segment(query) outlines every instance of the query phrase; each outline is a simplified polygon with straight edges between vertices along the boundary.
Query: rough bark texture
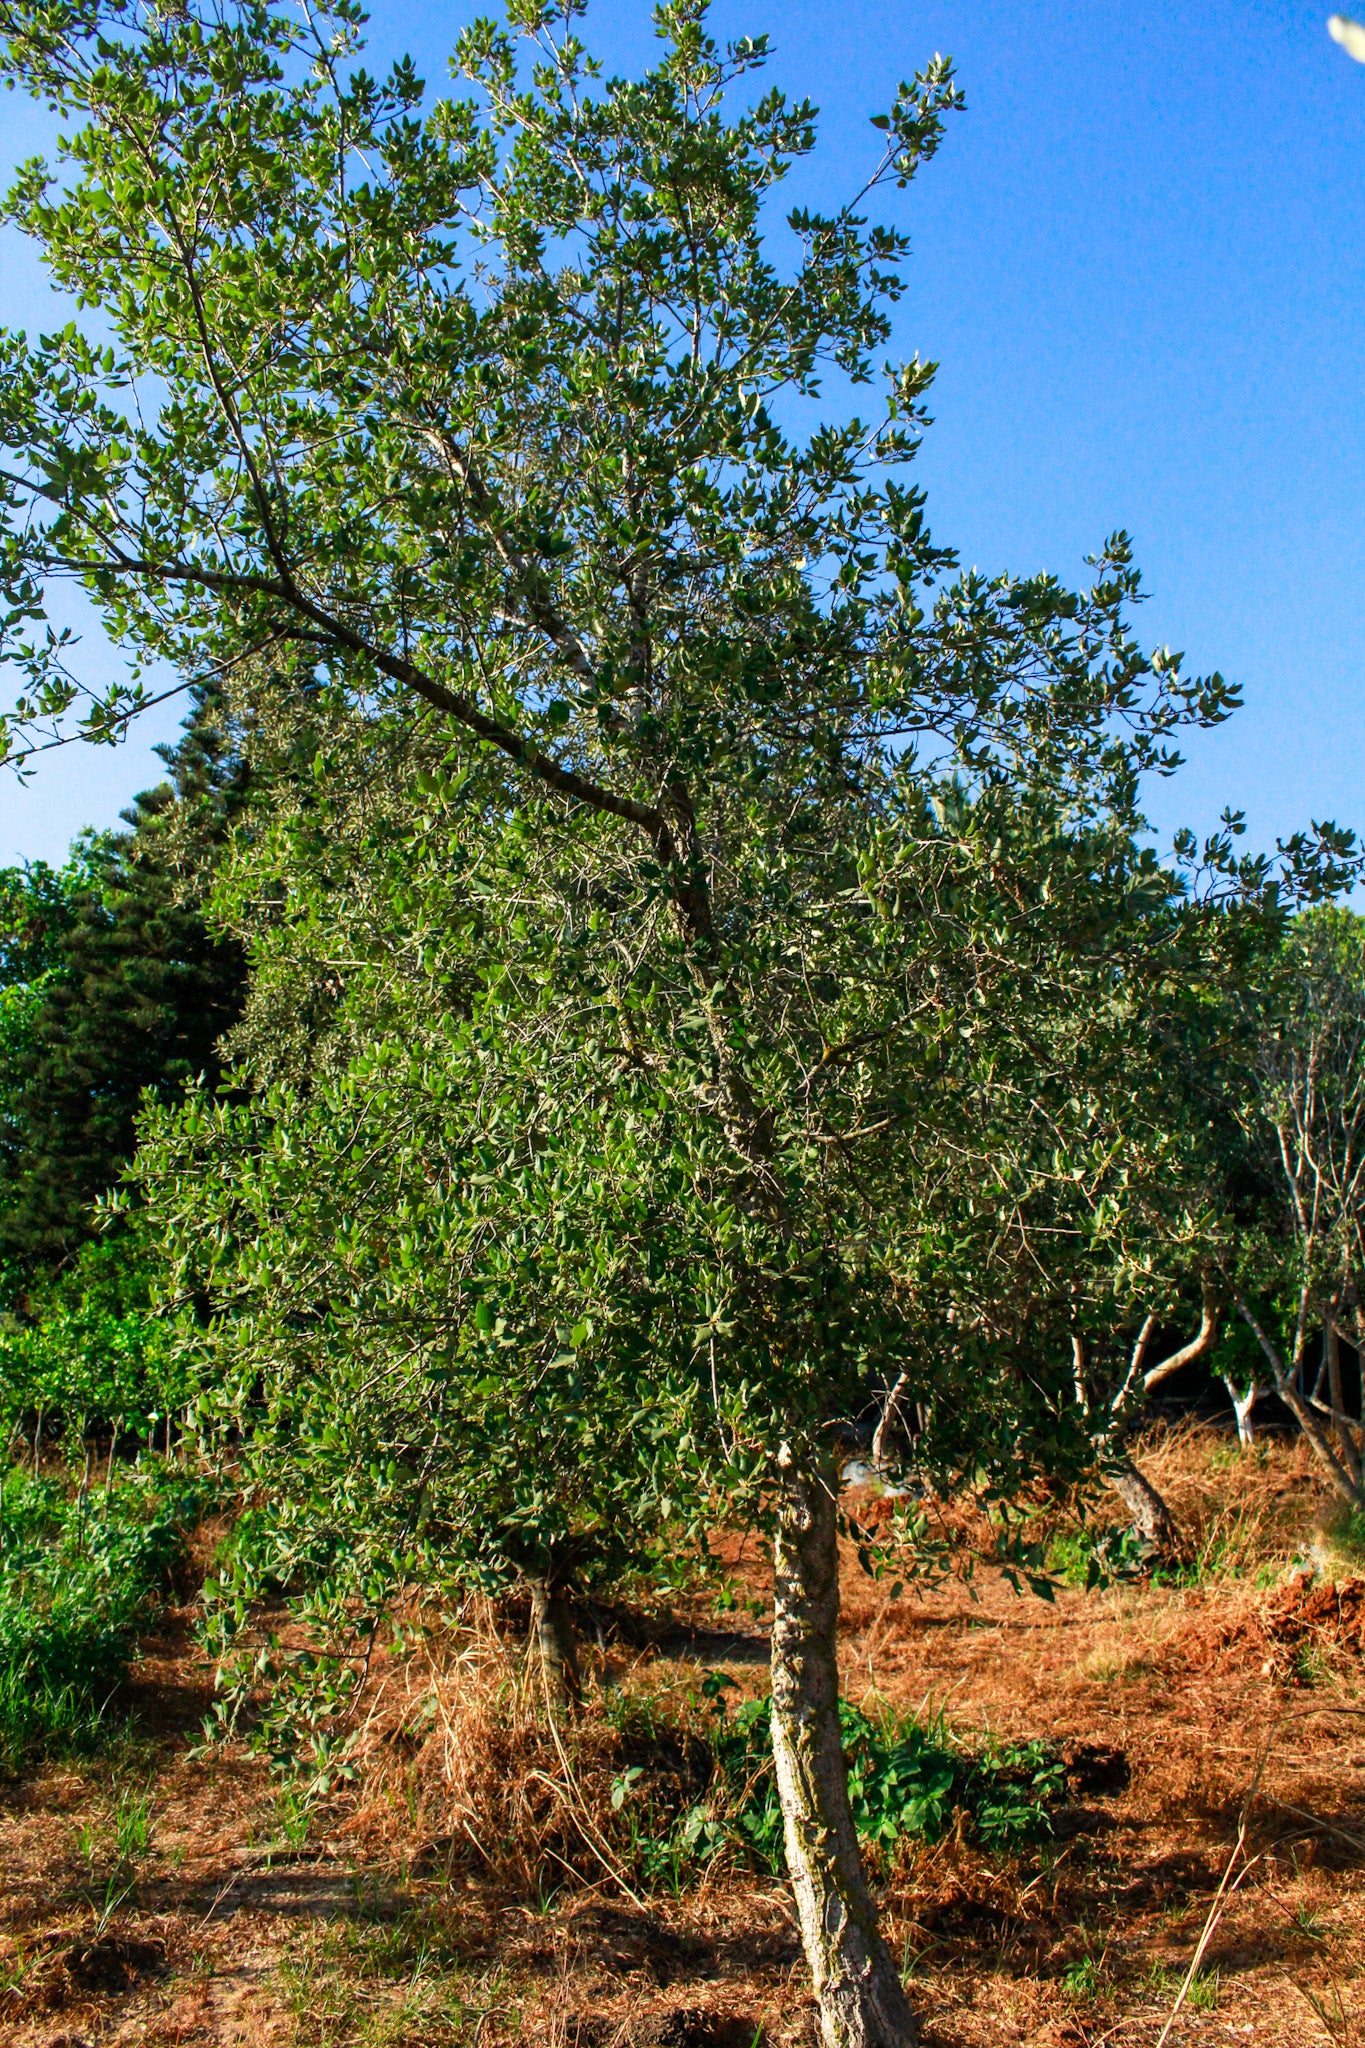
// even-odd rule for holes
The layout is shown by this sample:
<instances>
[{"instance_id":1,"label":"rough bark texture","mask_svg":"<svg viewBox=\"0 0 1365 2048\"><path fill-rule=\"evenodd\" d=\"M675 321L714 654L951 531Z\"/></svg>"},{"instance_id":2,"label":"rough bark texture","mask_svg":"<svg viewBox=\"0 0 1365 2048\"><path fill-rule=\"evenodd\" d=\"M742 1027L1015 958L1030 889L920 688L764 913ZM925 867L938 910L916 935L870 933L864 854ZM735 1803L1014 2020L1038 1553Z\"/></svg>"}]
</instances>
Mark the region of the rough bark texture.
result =
<instances>
[{"instance_id":1,"label":"rough bark texture","mask_svg":"<svg viewBox=\"0 0 1365 2048\"><path fill-rule=\"evenodd\" d=\"M1109 1481L1121 1498L1131 1517L1133 1527L1143 1541L1164 1552L1174 1551L1179 1545L1179 1532L1169 1509L1156 1488L1131 1458L1126 1458L1107 1472Z\"/></svg>"},{"instance_id":2,"label":"rough bark texture","mask_svg":"<svg viewBox=\"0 0 1365 2048\"><path fill-rule=\"evenodd\" d=\"M836 1503L833 1474L792 1471L788 1473L775 1547L775 1608L772 1641L772 1727L776 1772L784 1819L786 1854L807 1961L812 1970L825 2048L912 2048L918 2035L894 1962L878 1930L876 1912L863 1870L849 1798L839 1716L836 1634L839 1599Z\"/></svg>"},{"instance_id":3,"label":"rough bark texture","mask_svg":"<svg viewBox=\"0 0 1365 2048\"><path fill-rule=\"evenodd\" d=\"M582 1683L572 1619L563 1593L542 1578L530 1581L533 1629L537 1642L547 1694L553 1707L570 1708L582 1698Z\"/></svg>"}]
</instances>

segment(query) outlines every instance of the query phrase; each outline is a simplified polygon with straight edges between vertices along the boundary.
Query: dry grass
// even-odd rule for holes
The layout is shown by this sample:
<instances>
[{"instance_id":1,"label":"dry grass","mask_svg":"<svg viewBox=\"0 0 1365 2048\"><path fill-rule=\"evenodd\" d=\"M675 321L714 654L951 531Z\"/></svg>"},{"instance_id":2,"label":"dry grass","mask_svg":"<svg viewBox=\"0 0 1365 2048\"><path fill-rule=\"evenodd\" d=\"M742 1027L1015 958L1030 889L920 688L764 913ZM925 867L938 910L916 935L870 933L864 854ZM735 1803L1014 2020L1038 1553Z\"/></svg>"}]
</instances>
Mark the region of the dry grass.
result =
<instances>
[{"instance_id":1,"label":"dry grass","mask_svg":"<svg viewBox=\"0 0 1365 2048\"><path fill-rule=\"evenodd\" d=\"M138 1680L143 1736L90 1768L51 1770L0 1791L0 2037L17 2048L70 2048L98 2042L297 2048L509 2048L514 2041L563 2048L737 2048L813 2041L812 2015L784 1888L724 1858L672 1889L640 1846L696 1794L699 1673L723 1665L749 1691L762 1687L762 1621L739 1627L699 1608L596 1657L598 1687L575 1725L552 1730L511 1631L476 1606L404 1659L377 1660L356 1743L357 1780L302 1814L248 1758L192 1758L205 1681L182 1635L152 1648ZM1044 1735L1069 1745L1072 1790L1049 1842L1012 1860L985 1856L960 1828L935 1846L909 1845L883 1876L885 1923L923 2022L925 2048L1157 2048L1226 1872L1229 1886L1166 2047L1240 2040L1291 2048L1365 2040L1365 1696L1351 1556L1331 1550L1329 1505L1302 1450L1273 1444L1245 1459L1207 1430L1162 1433L1142 1453L1189 1538L1178 1582L1022 1601L995 1580L891 1602L848 1561L842 1645L846 1694L871 1706L945 1711L955 1728L984 1738ZM119 1816L130 1796L149 1799L150 1846L119 1860ZM729 1571L757 1605L769 1593L762 1562L729 1545ZM1285 1575L1315 1544L1338 1588ZM611 1787L638 1764L641 1788L614 1810Z\"/></svg>"},{"instance_id":2,"label":"dry grass","mask_svg":"<svg viewBox=\"0 0 1365 2048\"><path fill-rule=\"evenodd\" d=\"M1139 1450L1142 1463L1173 1511L1188 1550L1188 1576L1198 1584L1225 1583L1259 1574L1268 1579L1318 1542L1333 1513L1320 1470L1307 1443L1265 1439L1250 1453L1199 1423L1187 1422L1155 1432Z\"/></svg>"}]
</instances>

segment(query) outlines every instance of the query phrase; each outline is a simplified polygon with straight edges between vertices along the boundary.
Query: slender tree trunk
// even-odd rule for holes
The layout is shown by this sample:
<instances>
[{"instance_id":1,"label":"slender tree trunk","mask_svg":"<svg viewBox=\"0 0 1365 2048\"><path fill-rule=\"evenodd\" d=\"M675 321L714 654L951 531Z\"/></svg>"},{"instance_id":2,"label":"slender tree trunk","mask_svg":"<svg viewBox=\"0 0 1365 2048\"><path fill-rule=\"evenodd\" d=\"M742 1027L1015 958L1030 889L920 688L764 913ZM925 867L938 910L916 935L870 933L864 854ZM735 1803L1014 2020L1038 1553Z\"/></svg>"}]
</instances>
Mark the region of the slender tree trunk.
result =
<instances>
[{"instance_id":1,"label":"slender tree trunk","mask_svg":"<svg viewBox=\"0 0 1365 2048\"><path fill-rule=\"evenodd\" d=\"M546 1691L552 1706L567 1710L578 1703L583 1693L575 1633L567 1602L562 1590L543 1577L529 1580L532 1605L532 1620Z\"/></svg>"},{"instance_id":2,"label":"slender tree trunk","mask_svg":"<svg viewBox=\"0 0 1365 2048\"><path fill-rule=\"evenodd\" d=\"M1179 1547L1179 1531L1171 1512L1155 1486L1131 1457L1125 1456L1105 1473L1109 1483L1119 1495L1130 1515L1134 1529L1144 1542L1163 1552L1171 1552Z\"/></svg>"},{"instance_id":3,"label":"slender tree trunk","mask_svg":"<svg viewBox=\"0 0 1365 2048\"><path fill-rule=\"evenodd\" d=\"M774 1623L772 1637L772 1728L775 1766L784 1820L786 1855L806 1957L813 1976L825 2048L912 2048L918 2036L900 1978L880 1933L858 1846L848 1790L839 1714L836 1636L839 1596L836 1500L834 1473L788 1468L775 1545Z\"/></svg>"},{"instance_id":4,"label":"slender tree trunk","mask_svg":"<svg viewBox=\"0 0 1365 2048\"><path fill-rule=\"evenodd\" d=\"M1240 1444L1244 1450L1253 1448L1255 1441L1253 1415L1255 1405L1263 1390L1261 1383L1253 1380L1244 1393L1239 1393L1233 1381L1225 1376L1224 1382L1232 1402Z\"/></svg>"},{"instance_id":5,"label":"slender tree trunk","mask_svg":"<svg viewBox=\"0 0 1365 2048\"><path fill-rule=\"evenodd\" d=\"M885 1466L892 1442L894 1430L899 1419L901 1399L909 1382L909 1374L902 1372L887 1395L874 1437L872 1447L872 1463L875 1469L880 1470Z\"/></svg>"},{"instance_id":6,"label":"slender tree trunk","mask_svg":"<svg viewBox=\"0 0 1365 2048\"><path fill-rule=\"evenodd\" d=\"M1334 1320L1330 1316L1325 1327L1324 1340L1328 1378L1328 1397L1344 1460L1358 1488L1362 1478L1362 1459L1345 1412L1345 1401L1340 1349L1340 1333Z\"/></svg>"},{"instance_id":7,"label":"slender tree trunk","mask_svg":"<svg viewBox=\"0 0 1365 2048\"><path fill-rule=\"evenodd\" d=\"M1276 1346L1263 1329L1243 1297L1239 1295L1234 1298L1238 1312L1259 1343L1272 1372L1276 1391L1295 1418L1319 1460L1330 1476L1340 1498L1353 1506L1359 1504L1362 1496L1361 1484L1339 1457L1333 1441L1299 1388L1299 1359L1287 1369Z\"/></svg>"}]
</instances>

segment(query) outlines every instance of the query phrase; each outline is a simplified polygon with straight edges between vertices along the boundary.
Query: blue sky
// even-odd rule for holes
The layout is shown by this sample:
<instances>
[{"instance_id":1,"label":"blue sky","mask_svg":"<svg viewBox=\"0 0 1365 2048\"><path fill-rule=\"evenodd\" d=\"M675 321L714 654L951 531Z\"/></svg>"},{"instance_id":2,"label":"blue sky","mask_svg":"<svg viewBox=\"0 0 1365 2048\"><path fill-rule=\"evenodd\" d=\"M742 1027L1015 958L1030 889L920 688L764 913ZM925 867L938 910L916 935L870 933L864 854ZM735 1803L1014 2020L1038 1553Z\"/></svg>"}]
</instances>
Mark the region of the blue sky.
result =
<instances>
[{"instance_id":1,"label":"blue sky","mask_svg":"<svg viewBox=\"0 0 1365 2048\"><path fill-rule=\"evenodd\" d=\"M1317 816L1365 829L1358 737L1365 690L1365 74L1327 38L1325 6L1144 0L1120 9L1091 1L715 0L717 30L771 35L774 81L821 104L823 148L792 196L828 205L856 187L876 142L867 120L935 49L953 54L969 101L938 158L899 204L914 247L896 346L941 362L922 470L936 536L985 569L1051 569L1073 582L1084 575L1082 559L1117 525L1132 531L1152 595L1142 629L1241 684L1247 707L1219 733L1194 738L1181 776L1148 792L1148 808L1163 840L1183 821L1208 830L1225 803L1245 810L1257 846ZM48 757L30 786L0 780L0 858L59 857L82 823L106 824L157 771L149 747L175 727L164 712L118 751L72 748ZM373 56L409 48L438 86L450 37L471 9L406 1L374 8ZM585 35L615 69L646 62L653 44L646 0L595 0ZM1 317L11 325L52 325L56 311L22 244L0 243ZM44 117L9 95L0 104L0 157L14 162L42 144ZM92 635L85 648L96 675L114 658Z\"/></svg>"}]
</instances>

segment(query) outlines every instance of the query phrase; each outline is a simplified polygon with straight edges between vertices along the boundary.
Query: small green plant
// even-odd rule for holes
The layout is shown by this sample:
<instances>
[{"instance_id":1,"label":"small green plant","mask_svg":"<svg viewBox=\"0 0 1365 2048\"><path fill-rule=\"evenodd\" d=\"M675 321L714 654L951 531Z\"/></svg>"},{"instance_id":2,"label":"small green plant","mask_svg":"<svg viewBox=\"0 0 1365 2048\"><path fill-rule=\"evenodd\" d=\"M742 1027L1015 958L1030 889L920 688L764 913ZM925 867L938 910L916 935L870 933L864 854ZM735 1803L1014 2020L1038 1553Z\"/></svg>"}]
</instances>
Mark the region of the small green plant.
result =
<instances>
[{"instance_id":1,"label":"small green plant","mask_svg":"<svg viewBox=\"0 0 1365 2048\"><path fill-rule=\"evenodd\" d=\"M145 1855L151 1846L150 1800L148 1795L126 1793L121 1796L113 1816L114 1826L115 1852L121 1862L130 1863Z\"/></svg>"},{"instance_id":2,"label":"small green plant","mask_svg":"<svg viewBox=\"0 0 1365 2048\"><path fill-rule=\"evenodd\" d=\"M643 1773L643 1766L635 1765L627 1768L613 1783L611 1798L612 1810L619 1811Z\"/></svg>"},{"instance_id":3,"label":"small green plant","mask_svg":"<svg viewBox=\"0 0 1365 2048\"><path fill-rule=\"evenodd\" d=\"M1220 1992L1220 1980L1218 1971L1200 1972L1195 1974L1185 1994L1185 2004L1196 2010L1212 2011L1218 2007Z\"/></svg>"},{"instance_id":4,"label":"small green plant","mask_svg":"<svg viewBox=\"0 0 1365 2048\"><path fill-rule=\"evenodd\" d=\"M1328 1675L1327 1659L1321 1649L1309 1643L1302 1643L1294 1647L1290 1662L1290 1673L1293 1683L1302 1687L1311 1688L1320 1685Z\"/></svg>"},{"instance_id":5,"label":"small green plant","mask_svg":"<svg viewBox=\"0 0 1365 2048\"><path fill-rule=\"evenodd\" d=\"M1220 1980L1218 1971L1199 1970L1195 1973L1184 1992L1182 2003L1184 2007L1206 2011L1214 2010L1219 2003ZM1146 1981L1146 1988L1156 1998L1164 2002L1179 1996L1185 1983L1185 1971L1160 1963L1152 1963Z\"/></svg>"},{"instance_id":6,"label":"small green plant","mask_svg":"<svg viewBox=\"0 0 1365 2048\"><path fill-rule=\"evenodd\" d=\"M1063 1988L1072 1999L1089 2001L1098 1997L1106 1987L1106 1978L1102 1960L1088 1955L1069 1966L1063 1976Z\"/></svg>"},{"instance_id":7,"label":"small green plant","mask_svg":"<svg viewBox=\"0 0 1365 2048\"><path fill-rule=\"evenodd\" d=\"M296 1779L286 1778L277 1786L274 1801L275 1824L277 1837L289 1850L296 1853L304 1847L310 1829L312 1816L310 1804L305 1790Z\"/></svg>"},{"instance_id":8,"label":"small green plant","mask_svg":"<svg viewBox=\"0 0 1365 2048\"><path fill-rule=\"evenodd\" d=\"M1085 1590L1136 1577L1145 1570L1146 1558L1141 1540L1132 1528L1078 1523L1058 1531L1052 1538L1045 1555L1045 1571L1065 1585Z\"/></svg>"}]
</instances>

